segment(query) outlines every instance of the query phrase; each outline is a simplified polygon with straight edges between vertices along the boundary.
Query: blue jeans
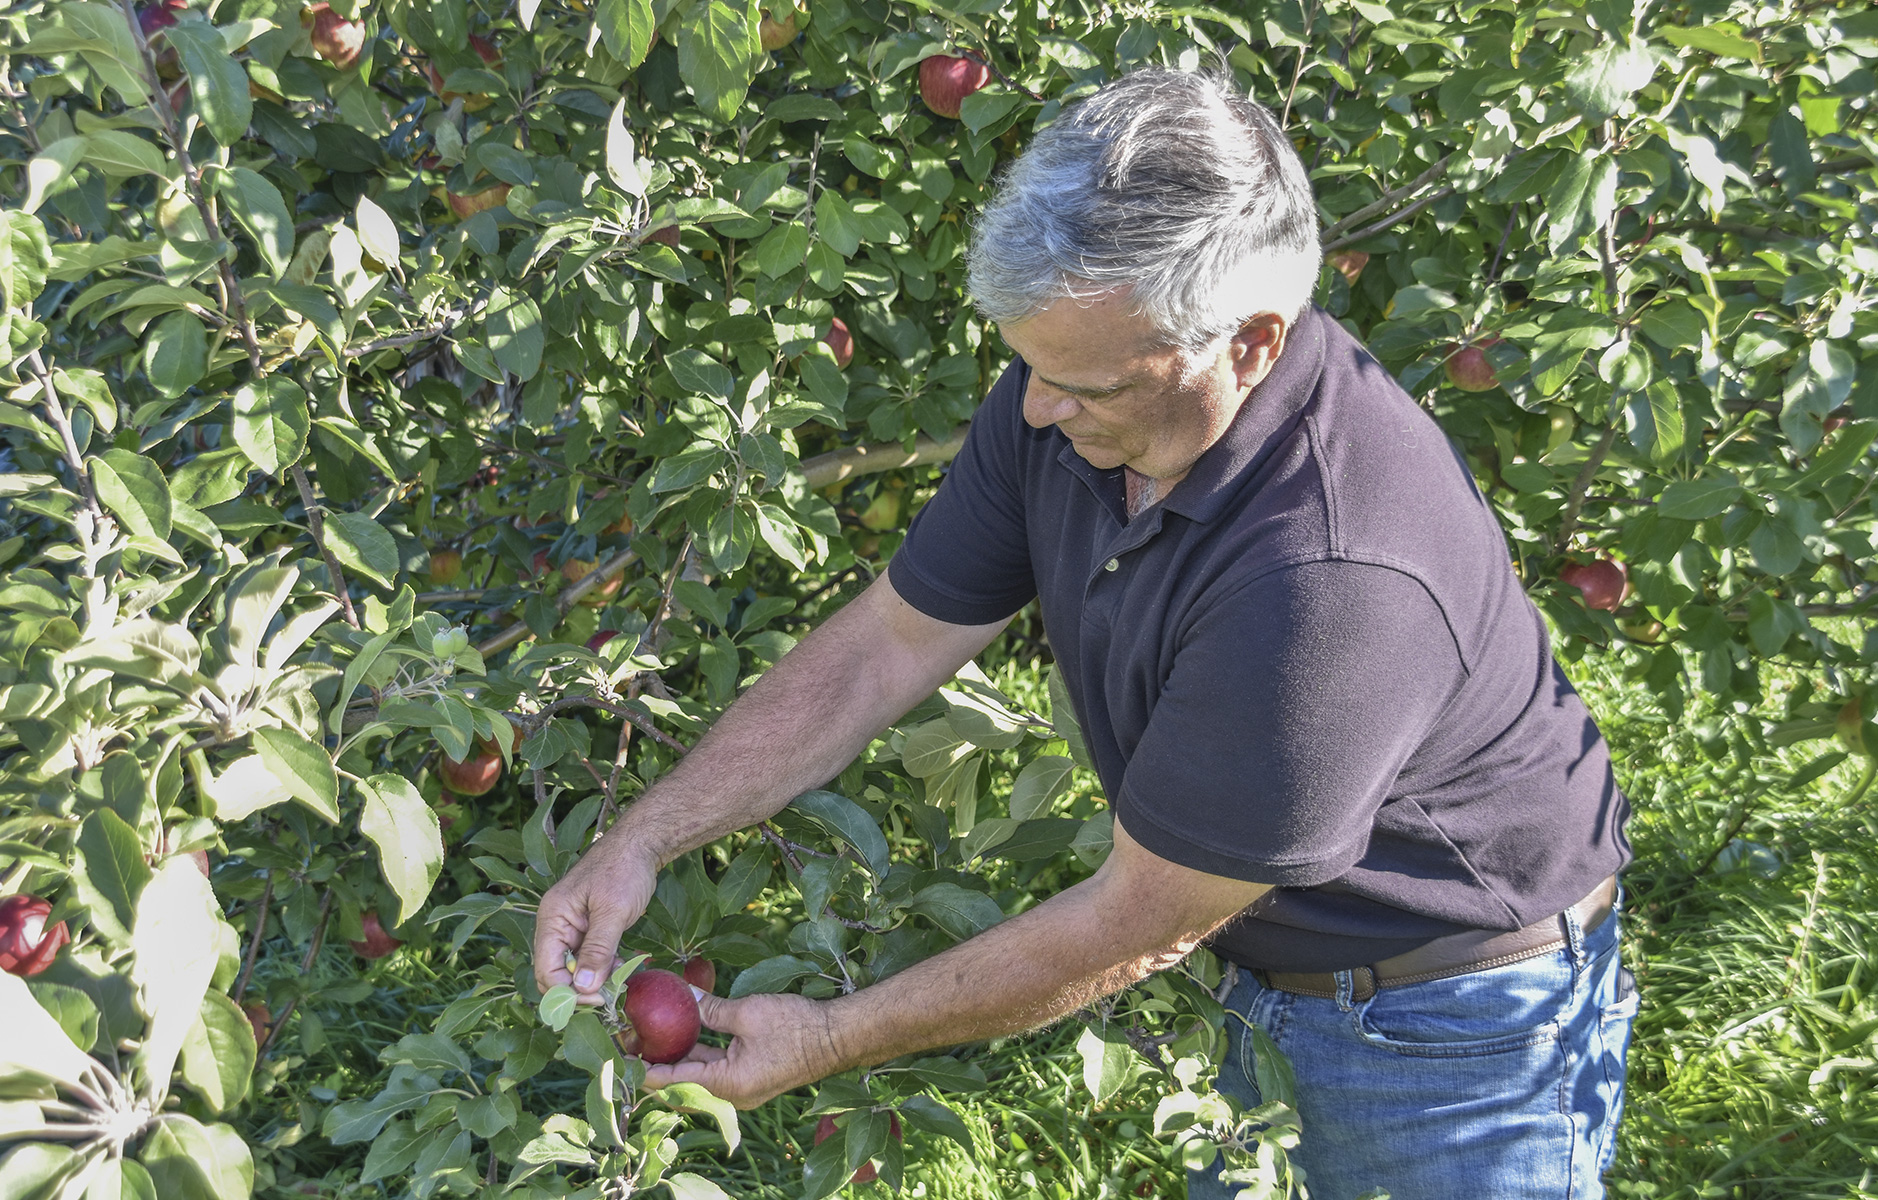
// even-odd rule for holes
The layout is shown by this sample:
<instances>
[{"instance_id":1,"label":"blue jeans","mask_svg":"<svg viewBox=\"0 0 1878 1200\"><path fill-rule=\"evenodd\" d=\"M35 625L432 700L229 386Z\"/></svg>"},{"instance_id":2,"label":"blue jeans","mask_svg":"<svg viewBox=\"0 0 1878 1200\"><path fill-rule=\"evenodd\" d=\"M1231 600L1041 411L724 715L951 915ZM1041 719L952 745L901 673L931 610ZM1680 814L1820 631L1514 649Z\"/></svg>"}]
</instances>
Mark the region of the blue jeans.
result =
<instances>
[{"instance_id":1,"label":"blue jeans","mask_svg":"<svg viewBox=\"0 0 1878 1200\"><path fill-rule=\"evenodd\" d=\"M1624 1092L1624 1058L1638 1001L1629 974L1618 963L1618 917L1615 913L1587 935L1568 914L1569 944L1551 954L1467 975L1379 990L1369 999L1336 999L1307 997L1264 987L1243 968L1226 1004L1232 1041L1216 1087L1249 1108L1262 1102L1256 1087L1252 1043L1240 1016L1265 1030L1295 1070L1302 1143L1290 1154L1314 1200L1349 1200L1380 1187L1395 1200L1452 1200L1456 1197L1491 1197L1495 1200L1597 1200L1605 1195L1600 1175L1610 1164ZM1225 1200L1235 1189L1217 1180L1218 1161L1210 1171L1189 1173L1189 1200Z\"/></svg>"}]
</instances>

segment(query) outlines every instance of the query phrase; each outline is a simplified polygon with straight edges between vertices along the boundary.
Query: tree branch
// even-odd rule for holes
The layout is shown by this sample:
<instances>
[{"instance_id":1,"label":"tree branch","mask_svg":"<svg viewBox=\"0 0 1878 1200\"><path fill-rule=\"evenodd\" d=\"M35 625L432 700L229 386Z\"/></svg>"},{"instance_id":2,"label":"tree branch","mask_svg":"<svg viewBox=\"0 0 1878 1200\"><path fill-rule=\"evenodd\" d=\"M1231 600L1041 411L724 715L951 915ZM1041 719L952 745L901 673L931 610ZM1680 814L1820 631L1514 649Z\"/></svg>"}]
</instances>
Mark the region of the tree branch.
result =
<instances>
[{"instance_id":1,"label":"tree branch","mask_svg":"<svg viewBox=\"0 0 1878 1200\"><path fill-rule=\"evenodd\" d=\"M1454 155L1451 151L1410 182L1383 194L1379 199L1352 212L1325 229L1320 240L1329 243L1351 228L1375 215L1386 211L1402 200L1412 195L1441 177Z\"/></svg>"}]
</instances>

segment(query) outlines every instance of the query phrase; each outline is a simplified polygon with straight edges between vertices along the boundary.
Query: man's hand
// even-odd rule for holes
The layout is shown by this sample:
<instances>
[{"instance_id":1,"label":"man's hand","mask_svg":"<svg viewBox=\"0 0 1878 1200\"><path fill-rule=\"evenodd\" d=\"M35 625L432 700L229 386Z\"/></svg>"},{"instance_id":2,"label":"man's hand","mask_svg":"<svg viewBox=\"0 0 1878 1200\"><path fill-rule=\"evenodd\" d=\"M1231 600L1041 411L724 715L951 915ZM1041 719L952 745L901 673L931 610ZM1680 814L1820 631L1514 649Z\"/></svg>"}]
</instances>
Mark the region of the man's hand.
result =
<instances>
[{"instance_id":1,"label":"man's hand","mask_svg":"<svg viewBox=\"0 0 1878 1200\"><path fill-rule=\"evenodd\" d=\"M728 1049L699 1044L684 1060L668 1065L650 1065L644 1085L651 1090L679 1082L695 1082L741 1109L751 1109L784 1092L828 1076L844 1067L836 1048L827 1005L798 995L768 994L726 1000L706 994L699 1002L701 1019L708 1028L734 1035Z\"/></svg>"},{"instance_id":2,"label":"man's hand","mask_svg":"<svg viewBox=\"0 0 1878 1200\"><path fill-rule=\"evenodd\" d=\"M543 897L537 912L534 948L535 977L540 989L572 984L582 998L595 999L614 966L621 935L642 915L657 885L658 856L621 830L601 839ZM570 953L579 960L571 973L565 964Z\"/></svg>"}]
</instances>

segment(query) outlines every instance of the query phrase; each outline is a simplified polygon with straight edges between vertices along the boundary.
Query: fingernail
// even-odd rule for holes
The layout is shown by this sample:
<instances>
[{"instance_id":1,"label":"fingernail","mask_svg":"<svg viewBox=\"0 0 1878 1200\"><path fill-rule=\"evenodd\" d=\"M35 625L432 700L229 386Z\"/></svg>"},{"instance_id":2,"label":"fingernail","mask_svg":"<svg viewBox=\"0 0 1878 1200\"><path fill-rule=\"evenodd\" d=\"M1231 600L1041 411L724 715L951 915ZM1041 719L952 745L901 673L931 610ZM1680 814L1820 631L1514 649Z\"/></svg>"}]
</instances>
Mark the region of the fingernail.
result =
<instances>
[{"instance_id":1,"label":"fingernail","mask_svg":"<svg viewBox=\"0 0 1878 1200\"><path fill-rule=\"evenodd\" d=\"M595 980L595 972L590 969L582 969L575 978L575 986L577 991L586 991L591 989Z\"/></svg>"},{"instance_id":2,"label":"fingernail","mask_svg":"<svg viewBox=\"0 0 1878 1200\"><path fill-rule=\"evenodd\" d=\"M707 993L702 989L692 984L691 989L694 996L694 1000L701 1002Z\"/></svg>"}]
</instances>

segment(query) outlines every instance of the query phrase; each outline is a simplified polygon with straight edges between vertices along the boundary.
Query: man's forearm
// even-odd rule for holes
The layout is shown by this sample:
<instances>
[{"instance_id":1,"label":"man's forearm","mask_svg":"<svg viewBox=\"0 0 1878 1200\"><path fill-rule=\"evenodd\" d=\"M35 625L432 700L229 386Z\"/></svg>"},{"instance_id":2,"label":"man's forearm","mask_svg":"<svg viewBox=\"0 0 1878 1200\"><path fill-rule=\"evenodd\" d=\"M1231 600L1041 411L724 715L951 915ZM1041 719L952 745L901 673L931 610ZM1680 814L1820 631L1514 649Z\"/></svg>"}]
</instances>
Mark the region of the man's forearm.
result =
<instances>
[{"instance_id":1,"label":"man's forearm","mask_svg":"<svg viewBox=\"0 0 1878 1200\"><path fill-rule=\"evenodd\" d=\"M930 623L914 616L883 579L793 649L730 707L694 749L626 811L619 827L625 838L655 853L661 865L696 847L771 817L795 796L834 777L863 750L874 735L949 678L996 633L996 627L945 630L937 645L909 640L909 629L927 634Z\"/></svg>"}]
</instances>

